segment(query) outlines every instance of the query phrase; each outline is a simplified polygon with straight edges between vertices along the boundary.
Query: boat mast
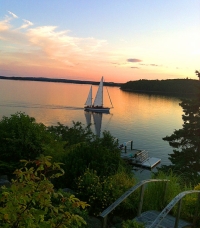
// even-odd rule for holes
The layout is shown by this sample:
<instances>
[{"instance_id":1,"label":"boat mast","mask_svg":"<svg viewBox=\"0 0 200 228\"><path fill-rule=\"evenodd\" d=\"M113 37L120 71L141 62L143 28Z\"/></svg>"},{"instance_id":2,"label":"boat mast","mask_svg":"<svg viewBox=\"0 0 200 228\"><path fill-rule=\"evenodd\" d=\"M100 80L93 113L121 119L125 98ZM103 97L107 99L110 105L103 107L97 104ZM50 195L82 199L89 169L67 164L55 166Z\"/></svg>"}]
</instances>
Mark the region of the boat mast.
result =
<instances>
[{"instance_id":1,"label":"boat mast","mask_svg":"<svg viewBox=\"0 0 200 228\"><path fill-rule=\"evenodd\" d=\"M101 91L102 103L102 107L103 105L103 100L104 102L103 93L103 75L101 80L102 84L101 89L102 87Z\"/></svg>"},{"instance_id":2,"label":"boat mast","mask_svg":"<svg viewBox=\"0 0 200 228\"><path fill-rule=\"evenodd\" d=\"M96 95L93 105L96 106L103 106L103 76L102 78L99 85Z\"/></svg>"}]
</instances>

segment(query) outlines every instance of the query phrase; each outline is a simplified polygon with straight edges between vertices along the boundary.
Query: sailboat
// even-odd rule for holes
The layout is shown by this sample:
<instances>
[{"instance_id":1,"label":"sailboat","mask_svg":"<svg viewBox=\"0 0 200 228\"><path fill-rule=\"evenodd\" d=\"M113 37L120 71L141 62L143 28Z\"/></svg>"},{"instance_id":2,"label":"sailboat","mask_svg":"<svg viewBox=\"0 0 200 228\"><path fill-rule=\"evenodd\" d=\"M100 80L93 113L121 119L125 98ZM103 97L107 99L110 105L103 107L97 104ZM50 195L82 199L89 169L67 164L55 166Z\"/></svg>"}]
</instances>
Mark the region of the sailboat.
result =
<instances>
[{"instance_id":1,"label":"sailboat","mask_svg":"<svg viewBox=\"0 0 200 228\"><path fill-rule=\"evenodd\" d=\"M102 77L98 88L96 96L93 103L92 102L92 85L90 88L88 96L86 101L85 104L84 110L86 111L97 112L105 113L109 113L110 109L110 107L104 107L103 104L103 77ZM111 98L110 100L110 101L112 105ZM110 99L110 96L109 97Z\"/></svg>"}]
</instances>

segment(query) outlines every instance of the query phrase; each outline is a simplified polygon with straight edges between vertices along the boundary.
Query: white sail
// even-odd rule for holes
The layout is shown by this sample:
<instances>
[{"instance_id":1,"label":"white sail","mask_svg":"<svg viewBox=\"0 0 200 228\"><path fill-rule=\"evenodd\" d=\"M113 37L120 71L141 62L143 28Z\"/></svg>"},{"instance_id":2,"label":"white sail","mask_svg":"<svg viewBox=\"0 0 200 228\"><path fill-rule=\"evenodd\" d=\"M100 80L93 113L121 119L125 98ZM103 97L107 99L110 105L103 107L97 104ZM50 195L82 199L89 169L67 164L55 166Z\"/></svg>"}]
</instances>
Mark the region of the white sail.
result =
<instances>
[{"instance_id":1,"label":"white sail","mask_svg":"<svg viewBox=\"0 0 200 228\"><path fill-rule=\"evenodd\" d=\"M102 113L109 113L110 107L104 107L103 104L103 76L102 78L99 85L96 95L96 96L93 103L92 102L92 88L91 88L87 99L85 104L86 106L84 108L85 111L88 111ZM112 106L113 107L109 94L109 92L108 94L109 98ZM106 91L108 92L108 90Z\"/></svg>"},{"instance_id":2,"label":"white sail","mask_svg":"<svg viewBox=\"0 0 200 228\"><path fill-rule=\"evenodd\" d=\"M95 130L97 136L100 137L101 132L102 118L102 113L91 113L93 114L93 118L94 122Z\"/></svg>"},{"instance_id":3,"label":"white sail","mask_svg":"<svg viewBox=\"0 0 200 228\"><path fill-rule=\"evenodd\" d=\"M100 82L98 90L93 104L95 106L103 106L103 76Z\"/></svg>"},{"instance_id":4,"label":"white sail","mask_svg":"<svg viewBox=\"0 0 200 228\"><path fill-rule=\"evenodd\" d=\"M85 105L90 106L92 106L92 86L91 86L87 99L85 103Z\"/></svg>"}]
</instances>

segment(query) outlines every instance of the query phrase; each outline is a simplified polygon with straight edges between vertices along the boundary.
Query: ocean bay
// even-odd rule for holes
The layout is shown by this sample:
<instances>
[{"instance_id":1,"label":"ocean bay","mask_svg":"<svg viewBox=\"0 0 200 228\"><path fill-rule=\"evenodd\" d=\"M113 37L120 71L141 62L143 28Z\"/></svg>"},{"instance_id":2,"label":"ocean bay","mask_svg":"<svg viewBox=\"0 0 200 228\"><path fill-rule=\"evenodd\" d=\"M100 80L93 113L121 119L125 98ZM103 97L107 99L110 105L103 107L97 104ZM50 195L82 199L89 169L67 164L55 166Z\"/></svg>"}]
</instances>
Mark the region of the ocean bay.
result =
<instances>
[{"instance_id":1,"label":"ocean bay","mask_svg":"<svg viewBox=\"0 0 200 228\"><path fill-rule=\"evenodd\" d=\"M172 152L172 148L162 138L167 135L171 135L174 130L182 128L182 108L179 106L180 100L176 98L154 95L150 95L135 93L121 91L118 87L107 87L112 100L114 108L110 110L110 114L102 114L101 134L105 130L110 131L113 136L118 138L120 144L133 139L133 148L144 149L149 152L149 156L161 158L161 164L169 164L168 154ZM81 122L86 126L86 122L85 113L83 108L90 86L86 84L55 83L51 82L16 81L8 80L0 80L0 117L10 115L20 111L25 113L35 118L37 122L41 122L47 125L54 125L59 122L65 125L72 126L72 121ZM95 133L94 122L92 119L92 128ZM108 104L109 99L105 94L106 104ZM97 86L94 86L94 93L97 89Z\"/></svg>"}]
</instances>

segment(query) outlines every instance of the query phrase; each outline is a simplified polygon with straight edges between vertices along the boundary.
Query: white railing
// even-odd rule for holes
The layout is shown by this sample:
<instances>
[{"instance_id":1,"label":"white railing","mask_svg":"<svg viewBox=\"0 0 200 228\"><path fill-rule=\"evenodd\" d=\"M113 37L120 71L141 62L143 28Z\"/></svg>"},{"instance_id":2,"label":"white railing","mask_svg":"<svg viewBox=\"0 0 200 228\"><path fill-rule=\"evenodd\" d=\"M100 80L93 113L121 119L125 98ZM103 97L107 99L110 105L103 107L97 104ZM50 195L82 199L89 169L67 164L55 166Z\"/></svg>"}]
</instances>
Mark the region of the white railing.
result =
<instances>
[{"instance_id":1,"label":"white railing","mask_svg":"<svg viewBox=\"0 0 200 228\"><path fill-rule=\"evenodd\" d=\"M149 155L148 156L148 151L143 150L143 151L140 152L135 155L135 158L136 162L140 162L141 163L148 159Z\"/></svg>"},{"instance_id":2,"label":"white railing","mask_svg":"<svg viewBox=\"0 0 200 228\"><path fill-rule=\"evenodd\" d=\"M132 187L127 191L119 198L112 204L100 214L100 216L102 219L102 227L105 228L107 227L107 222L108 214L109 214L122 202L130 195L134 192L139 188L141 188L140 192L140 196L138 208L138 212L137 215L140 216L142 210L145 185L150 182L166 182L165 191L163 195L163 200L164 202L166 192L167 184L167 182L170 180L162 179L150 179L148 180L144 180L140 182L134 186Z\"/></svg>"}]
</instances>

